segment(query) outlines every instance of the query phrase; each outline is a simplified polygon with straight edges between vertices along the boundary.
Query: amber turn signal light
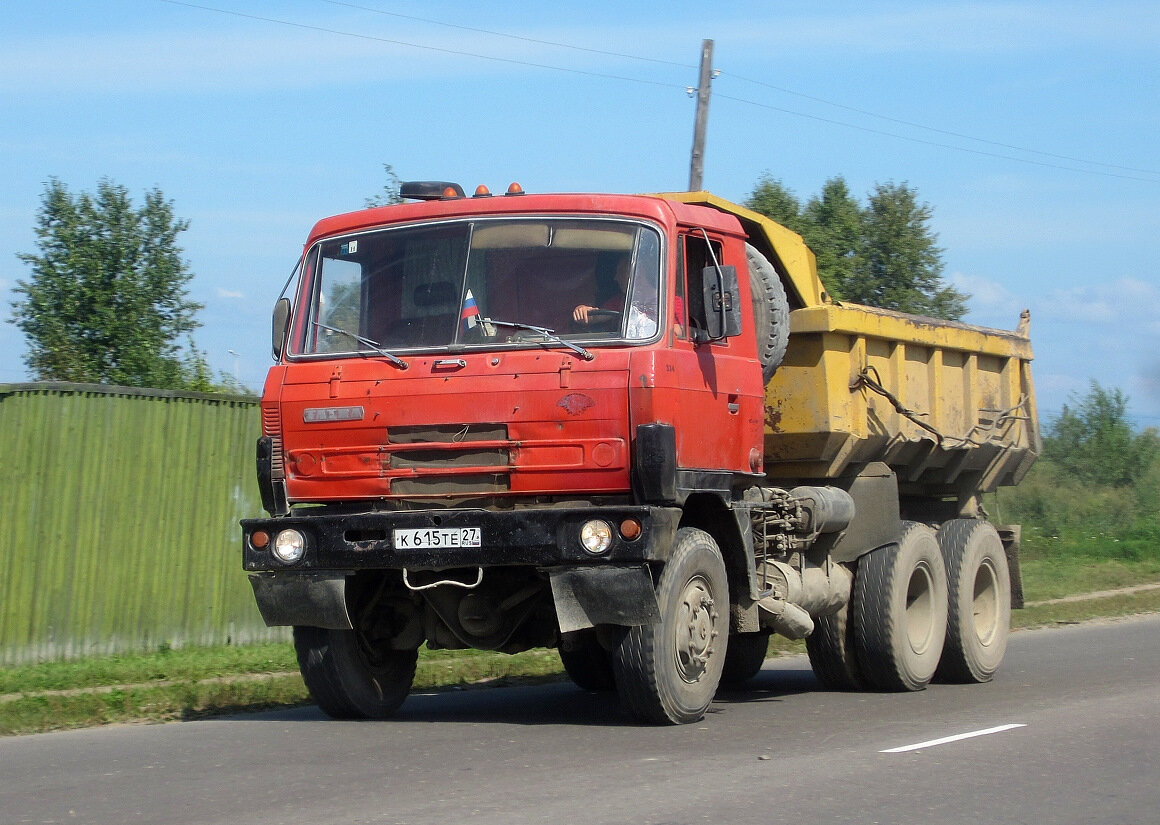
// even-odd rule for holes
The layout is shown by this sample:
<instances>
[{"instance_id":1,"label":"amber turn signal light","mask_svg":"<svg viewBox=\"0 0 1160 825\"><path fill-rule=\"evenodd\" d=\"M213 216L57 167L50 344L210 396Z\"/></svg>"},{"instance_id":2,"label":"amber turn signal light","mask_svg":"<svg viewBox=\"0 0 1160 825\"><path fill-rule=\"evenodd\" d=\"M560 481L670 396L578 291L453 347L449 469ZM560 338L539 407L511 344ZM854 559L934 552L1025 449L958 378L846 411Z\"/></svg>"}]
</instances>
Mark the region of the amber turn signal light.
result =
<instances>
[{"instance_id":1,"label":"amber turn signal light","mask_svg":"<svg viewBox=\"0 0 1160 825\"><path fill-rule=\"evenodd\" d=\"M631 541L639 537L642 532L642 525L637 519L629 518L621 522L619 529L620 535L626 540Z\"/></svg>"}]
</instances>

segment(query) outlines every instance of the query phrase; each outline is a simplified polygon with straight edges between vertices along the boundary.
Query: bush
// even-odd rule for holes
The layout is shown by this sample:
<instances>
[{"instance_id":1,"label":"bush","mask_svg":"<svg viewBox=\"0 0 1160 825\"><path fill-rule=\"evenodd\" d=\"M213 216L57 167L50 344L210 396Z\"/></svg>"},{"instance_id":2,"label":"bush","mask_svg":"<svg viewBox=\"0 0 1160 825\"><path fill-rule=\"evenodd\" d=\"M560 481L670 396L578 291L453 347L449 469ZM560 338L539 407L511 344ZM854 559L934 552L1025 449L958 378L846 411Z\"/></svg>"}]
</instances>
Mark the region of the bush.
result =
<instances>
[{"instance_id":1,"label":"bush","mask_svg":"<svg viewBox=\"0 0 1160 825\"><path fill-rule=\"evenodd\" d=\"M1119 390L1105 390L1093 381L1090 394L1068 406L1048 425L1044 437L1044 454L1019 487L999 491L987 505L998 521L1021 523L1024 527L1023 549L1028 558L1052 559L1061 557L1127 561L1160 560L1160 438L1153 429L1137 433L1126 419L1127 400Z\"/></svg>"},{"instance_id":2,"label":"bush","mask_svg":"<svg viewBox=\"0 0 1160 825\"><path fill-rule=\"evenodd\" d=\"M1107 486L1124 487L1136 484L1151 468L1160 454L1160 442L1155 429L1136 434L1126 416L1128 399L1119 389L1106 390L1093 380L1089 393L1081 399L1072 399L1071 405L1065 405L1060 415L1049 423L1044 438L1044 457L1078 480Z\"/></svg>"}]
</instances>

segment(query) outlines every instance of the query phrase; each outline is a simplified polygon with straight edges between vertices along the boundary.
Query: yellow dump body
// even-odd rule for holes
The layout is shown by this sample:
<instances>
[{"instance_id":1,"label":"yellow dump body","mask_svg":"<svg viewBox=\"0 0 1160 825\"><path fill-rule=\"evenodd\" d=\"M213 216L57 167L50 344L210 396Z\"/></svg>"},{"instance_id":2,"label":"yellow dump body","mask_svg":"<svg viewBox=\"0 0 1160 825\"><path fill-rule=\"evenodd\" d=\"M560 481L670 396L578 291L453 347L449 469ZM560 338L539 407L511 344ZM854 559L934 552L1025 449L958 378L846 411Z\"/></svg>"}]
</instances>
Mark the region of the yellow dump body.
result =
<instances>
[{"instance_id":1,"label":"yellow dump body","mask_svg":"<svg viewBox=\"0 0 1160 825\"><path fill-rule=\"evenodd\" d=\"M1020 482L1041 451L1031 371L1032 350L1024 322L1015 333L832 301L817 276L815 258L799 235L752 211L705 192L669 193L662 197L709 206L736 215L752 243L775 264L790 297L790 333L787 354L766 390L765 471L771 479L829 479L852 473L867 462L884 461L896 472L903 495L967 496Z\"/></svg>"},{"instance_id":2,"label":"yellow dump body","mask_svg":"<svg viewBox=\"0 0 1160 825\"><path fill-rule=\"evenodd\" d=\"M771 477L834 478L865 462L884 461L894 469L903 490L925 495L972 494L1018 483L1040 453L1030 362L1032 355L1029 339L1019 334L853 305L830 304L791 311L788 354L766 388L765 470Z\"/></svg>"}]
</instances>

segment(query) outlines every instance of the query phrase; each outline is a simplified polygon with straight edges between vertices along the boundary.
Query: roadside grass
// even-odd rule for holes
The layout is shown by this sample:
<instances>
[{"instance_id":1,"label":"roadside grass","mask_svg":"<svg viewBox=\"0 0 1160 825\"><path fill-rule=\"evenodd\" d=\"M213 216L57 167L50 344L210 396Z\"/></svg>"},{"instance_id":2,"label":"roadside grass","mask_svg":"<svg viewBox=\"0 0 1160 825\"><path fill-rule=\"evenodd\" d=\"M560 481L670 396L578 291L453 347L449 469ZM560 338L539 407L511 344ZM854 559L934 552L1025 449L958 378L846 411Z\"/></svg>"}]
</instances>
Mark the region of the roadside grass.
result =
<instances>
[{"instance_id":1,"label":"roadside grass","mask_svg":"<svg viewBox=\"0 0 1160 825\"><path fill-rule=\"evenodd\" d=\"M291 643L206 648L160 649L152 653L105 656L0 669L0 736L127 722L150 723L203 718L233 713L304 705L311 701L298 673ZM1082 595L1147 583L1160 583L1160 547L1128 559L1113 551L1100 555L1098 542L1077 553L1074 547L1051 546L1051 539L1033 536L1022 569L1026 599L1031 603L1081 595L1077 601L1042 603L1012 613L1013 628L1025 628L1160 611L1160 588L1091 598ZM420 653L414 688L420 690L519 683L566 678L555 650L537 650L511 655L472 651L424 651ZM803 652L805 644L773 636L768 653L772 656Z\"/></svg>"},{"instance_id":2,"label":"roadside grass","mask_svg":"<svg viewBox=\"0 0 1160 825\"><path fill-rule=\"evenodd\" d=\"M288 643L232 647L165 649L152 653L97 657L0 669L0 735L22 734L114 723L175 721L309 704L309 695L298 672L293 646ZM561 678L563 670L556 650L535 650L513 655L473 651L422 651L416 670L414 690L502 684Z\"/></svg>"}]
</instances>

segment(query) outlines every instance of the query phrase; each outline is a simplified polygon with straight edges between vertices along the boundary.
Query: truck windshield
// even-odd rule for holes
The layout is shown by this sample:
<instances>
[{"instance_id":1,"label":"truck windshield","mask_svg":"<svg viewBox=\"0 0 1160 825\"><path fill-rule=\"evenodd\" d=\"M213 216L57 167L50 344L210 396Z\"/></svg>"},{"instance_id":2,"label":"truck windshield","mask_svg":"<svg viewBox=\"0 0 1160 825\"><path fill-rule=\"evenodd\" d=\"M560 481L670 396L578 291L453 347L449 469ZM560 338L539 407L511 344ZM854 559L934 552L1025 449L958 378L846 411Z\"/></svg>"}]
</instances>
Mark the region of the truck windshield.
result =
<instances>
[{"instance_id":1,"label":"truck windshield","mask_svg":"<svg viewBox=\"0 0 1160 825\"><path fill-rule=\"evenodd\" d=\"M303 272L303 323L297 325L291 352L297 355L356 353L368 349L359 340L371 340L390 352L458 346L553 345L552 339L534 329L550 330L561 339L596 343L620 340L646 340L658 333L660 258L660 238L652 227L626 221L582 219L486 219L371 231L322 241L309 251Z\"/></svg>"}]
</instances>

